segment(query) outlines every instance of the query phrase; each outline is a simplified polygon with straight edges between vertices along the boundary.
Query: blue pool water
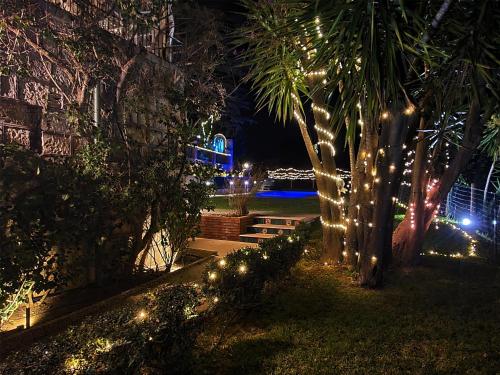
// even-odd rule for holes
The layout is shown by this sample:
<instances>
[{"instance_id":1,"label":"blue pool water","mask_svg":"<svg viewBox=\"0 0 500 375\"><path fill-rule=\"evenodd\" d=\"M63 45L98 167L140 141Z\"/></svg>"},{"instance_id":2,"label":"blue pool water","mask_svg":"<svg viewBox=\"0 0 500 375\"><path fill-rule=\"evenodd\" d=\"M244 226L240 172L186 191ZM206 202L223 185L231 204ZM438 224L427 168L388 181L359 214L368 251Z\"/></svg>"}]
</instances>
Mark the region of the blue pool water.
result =
<instances>
[{"instance_id":1,"label":"blue pool water","mask_svg":"<svg viewBox=\"0 0 500 375\"><path fill-rule=\"evenodd\" d=\"M262 191L256 193L256 197L261 198L283 198L287 199L296 198L306 198L313 197L317 196L317 193L313 191Z\"/></svg>"}]
</instances>

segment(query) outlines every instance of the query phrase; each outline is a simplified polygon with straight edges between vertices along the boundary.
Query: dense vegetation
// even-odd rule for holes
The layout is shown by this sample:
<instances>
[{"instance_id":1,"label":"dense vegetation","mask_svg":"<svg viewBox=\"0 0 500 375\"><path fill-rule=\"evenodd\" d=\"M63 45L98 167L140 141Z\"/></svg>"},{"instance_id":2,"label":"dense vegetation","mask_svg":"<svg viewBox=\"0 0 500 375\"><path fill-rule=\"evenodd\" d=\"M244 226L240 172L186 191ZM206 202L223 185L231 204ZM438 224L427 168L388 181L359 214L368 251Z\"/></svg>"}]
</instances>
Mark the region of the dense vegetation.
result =
<instances>
[{"instance_id":1,"label":"dense vegetation","mask_svg":"<svg viewBox=\"0 0 500 375\"><path fill-rule=\"evenodd\" d=\"M92 316L56 336L32 345L29 349L13 353L0 365L0 374L48 374L82 373L163 374L167 368L170 373L187 374L191 369L195 341L203 326L205 320L215 317L224 320L260 303L270 285L276 285L286 277L301 257L308 230L304 228L299 235L275 238L262 244L259 249L242 249L212 262L205 271L201 290L192 285L168 286L163 285L131 299L123 306L115 307L98 316Z\"/></svg>"}]
</instances>

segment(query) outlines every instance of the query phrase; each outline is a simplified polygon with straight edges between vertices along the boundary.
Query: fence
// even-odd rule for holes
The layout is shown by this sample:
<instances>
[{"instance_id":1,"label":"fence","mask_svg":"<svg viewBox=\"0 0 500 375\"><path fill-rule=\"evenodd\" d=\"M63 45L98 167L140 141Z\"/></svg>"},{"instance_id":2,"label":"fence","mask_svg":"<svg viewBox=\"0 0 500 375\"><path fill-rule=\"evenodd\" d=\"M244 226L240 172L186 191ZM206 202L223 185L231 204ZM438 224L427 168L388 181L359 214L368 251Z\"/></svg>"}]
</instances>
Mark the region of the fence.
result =
<instances>
[{"instance_id":1,"label":"fence","mask_svg":"<svg viewBox=\"0 0 500 375\"><path fill-rule=\"evenodd\" d=\"M60 8L77 17L85 16L90 17L97 22L99 27L115 35L136 45L144 48L149 52L165 60L171 60L171 51L173 43L173 36L169 34L169 15L166 10L164 17L160 20L153 24L141 24L123 17L118 10L114 1L102 0L47 0L47 2ZM149 12L145 10L143 12L146 16Z\"/></svg>"},{"instance_id":2,"label":"fence","mask_svg":"<svg viewBox=\"0 0 500 375\"><path fill-rule=\"evenodd\" d=\"M452 188L444 202L441 205L439 215L447 217L457 221L463 226L469 228L479 234L485 239L493 243L496 248L496 242L500 239L500 225L498 225L500 213L500 195L489 191L485 194L483 190L457 182ZM274 170L269 170L268 175L271 180L315 180L315 175L313 170L303 170L291 168ZM409 182L402 182L397 200L407 203L410 195L411 188ZM339 176L343 178L348 186L350 177L349 171L338 169Z\"/></svg>"},{"instance_id":3,"label":"fence","mask_svg":"<svg viewBox=\"0 0 500 375\"><path fill-rule=\"evenodd\" d=\"M444 203L445 215L456 220L464 225L469 226L489 240L495 241L499 238L499 234L500 229L497 225L500 213L500 196L492 192L488 192L484 195L484 190L458 183L453 186Z\"/></svg>"}]
</instances>

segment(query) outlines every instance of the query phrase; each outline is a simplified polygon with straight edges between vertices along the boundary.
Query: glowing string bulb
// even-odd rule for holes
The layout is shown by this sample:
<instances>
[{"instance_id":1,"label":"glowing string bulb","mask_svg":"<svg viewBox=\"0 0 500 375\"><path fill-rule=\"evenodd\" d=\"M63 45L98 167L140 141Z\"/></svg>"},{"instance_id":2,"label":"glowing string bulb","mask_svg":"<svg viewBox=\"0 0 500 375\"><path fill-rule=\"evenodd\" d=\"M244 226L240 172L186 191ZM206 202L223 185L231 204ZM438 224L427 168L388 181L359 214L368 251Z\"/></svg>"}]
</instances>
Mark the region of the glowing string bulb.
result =
<instances>
[{"instance_id":1,"label":"glowing string bulb","mask_svg":"<svg viewBox=\"0 0 500 375\"><path fill-rule=\"evenodd\" d=\"M404 111L404 114L408 116L412 115L415 111L415 107L414 106L410 104Z\"/></svg>"}]
</instances>

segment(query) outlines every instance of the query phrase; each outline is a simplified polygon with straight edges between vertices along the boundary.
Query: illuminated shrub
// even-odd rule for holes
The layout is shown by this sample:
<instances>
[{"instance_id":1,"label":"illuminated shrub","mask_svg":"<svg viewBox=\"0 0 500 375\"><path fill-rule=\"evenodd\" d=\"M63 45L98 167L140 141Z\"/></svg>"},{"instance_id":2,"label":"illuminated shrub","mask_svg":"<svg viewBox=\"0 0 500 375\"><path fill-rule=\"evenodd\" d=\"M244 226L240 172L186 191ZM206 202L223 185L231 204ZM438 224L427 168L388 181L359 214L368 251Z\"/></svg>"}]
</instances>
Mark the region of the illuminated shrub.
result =
<instances>
[{"instance_id":1,"label":"illuminated shrub","mask_svg":"<svg viewBox=\"0 0 500 375\"><path fill-rule=\"evenodd\" d=\"M228 309L248 307L258 302L267 283L281 279L288 274L301 257L307 233L301 229L291 236L280 236L263 242L259 248L243 248L235 251L220 259L214 261L208 265L204 274L204 283L203 290L210 302L220 309L228 308Z\"/></svg>"}]
</instances>

